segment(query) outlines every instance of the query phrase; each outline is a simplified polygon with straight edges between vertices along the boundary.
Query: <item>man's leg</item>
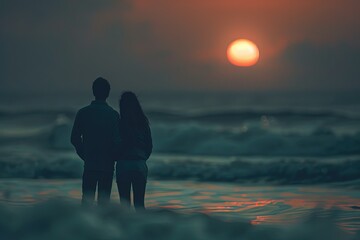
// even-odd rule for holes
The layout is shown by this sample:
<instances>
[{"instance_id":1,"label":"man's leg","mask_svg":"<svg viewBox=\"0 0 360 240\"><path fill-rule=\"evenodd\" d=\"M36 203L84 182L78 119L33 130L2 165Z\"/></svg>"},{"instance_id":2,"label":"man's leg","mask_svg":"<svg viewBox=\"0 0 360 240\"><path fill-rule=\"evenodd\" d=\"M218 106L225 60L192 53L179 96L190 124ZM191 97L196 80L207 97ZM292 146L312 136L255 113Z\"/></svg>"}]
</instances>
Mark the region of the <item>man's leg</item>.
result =
<instances>
[{"instance_id":1,"label":"man's leg","mask_svg":"<svg viewBox=\"0 0 360 240\"><path fill-rule=\"evenodd\" d=\"M111 192L113 179L113 171L101 171L99 174L100 176L98 184L98 205L105 205L109 203L110 199Z\"/></svg>"},{"instance_id":2,"label":"man's leg","mask_svg":"<svg viewBox=\"0 0 360 240\"><path fill-rule=\"evenodd\" d=\"M130 177L128 173L124 172L117 175L117 185L120 198L121 206L129 208L130 206L130 195L131 181Z\"/></svg>"},{"instance_id":3,"label":"man's leg","mask_svg":"<svg viewBox=\"0 0 360 240\"><path fill-rule=\"evenodd\" d=\"M95 196L96 187L98 179L95 171L91 171L87 170L84 169L82 181L82 205L86 206L93 205L94 200Z\"/></svg>"},{"instance_id":4,"label":"man's leg","mask_svg":"<svg viewBox=\"0 0 360 240\"><path fill-rule=\"evenodd\" d=\"M145 208L144 203L146 184L146 179L144 175L140 172L134 172L136 171L132 172L132 181L134 200L134 206L136 210L144 210Z\"/></svg>"}]
</instances>

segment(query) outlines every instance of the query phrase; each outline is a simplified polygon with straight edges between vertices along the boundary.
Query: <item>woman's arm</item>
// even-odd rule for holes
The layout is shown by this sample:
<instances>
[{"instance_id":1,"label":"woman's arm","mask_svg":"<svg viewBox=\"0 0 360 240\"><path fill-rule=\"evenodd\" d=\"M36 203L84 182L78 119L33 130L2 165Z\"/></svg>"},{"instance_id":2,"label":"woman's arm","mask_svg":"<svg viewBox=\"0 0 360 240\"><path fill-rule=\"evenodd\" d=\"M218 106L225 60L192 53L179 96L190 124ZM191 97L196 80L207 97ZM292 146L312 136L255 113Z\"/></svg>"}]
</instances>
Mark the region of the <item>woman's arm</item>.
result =
<instances>
[{"instance_id":1,"label":"woman's arm","mask_svg":"<svg viewBox=\"0 0 360 240\"><path fill-rule=\"evenodd\" d=\"M152 152L153 146L151 132L151 130L149 126L147 126L146 131L145 146L146 158L147 160L150 156Z\"/></svg>"}]
</instances>

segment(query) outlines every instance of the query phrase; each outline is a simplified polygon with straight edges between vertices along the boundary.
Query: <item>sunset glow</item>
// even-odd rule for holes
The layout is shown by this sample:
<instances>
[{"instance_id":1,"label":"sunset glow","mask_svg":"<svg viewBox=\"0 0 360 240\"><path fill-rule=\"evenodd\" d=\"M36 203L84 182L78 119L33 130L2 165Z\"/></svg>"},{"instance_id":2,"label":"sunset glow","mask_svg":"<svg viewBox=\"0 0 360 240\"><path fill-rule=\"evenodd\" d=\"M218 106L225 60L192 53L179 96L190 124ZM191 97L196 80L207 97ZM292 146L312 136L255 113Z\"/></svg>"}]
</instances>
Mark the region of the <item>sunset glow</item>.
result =
<instances>
[{"instance_id":1,"label":"sunset glow","mask_svg":"<svg viewBox=\"0 0 360 240\"><path fill-rule=\"evenodd\" d=\"M248 40L244 39L238 39L231 43L228 47L227 52L227 56L230 63L237 66L248 67L253 65L257 63L259 58L259 50L257 46L252 42Z\"/></svg>"}]
</instances>

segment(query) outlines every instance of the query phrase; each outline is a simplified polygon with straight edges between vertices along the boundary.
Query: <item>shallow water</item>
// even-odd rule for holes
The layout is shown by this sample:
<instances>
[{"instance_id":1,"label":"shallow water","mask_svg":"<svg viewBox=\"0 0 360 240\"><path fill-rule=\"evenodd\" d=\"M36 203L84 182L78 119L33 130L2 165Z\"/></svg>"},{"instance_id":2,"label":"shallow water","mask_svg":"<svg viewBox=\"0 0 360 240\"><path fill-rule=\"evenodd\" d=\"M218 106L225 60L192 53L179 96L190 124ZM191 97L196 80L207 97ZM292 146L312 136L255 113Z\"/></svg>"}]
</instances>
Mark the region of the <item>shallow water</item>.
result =
<instances>
[{"instance_id":1,"label":"shallow water","mask_svg":"<svg viewBox=\"0 0 360 240\"><path fill-rule=\"evenodd\" d=\"M356 232L360 230L360 191L319 186L256 186L225 183L202 183L191 181L164 181L150 180L147 187L146 202L147 209L168 209L186 213L198 212L218 217L227 221L245 220L254 225L260 224L285 225L300 222L316 210L317 214L326 216L331 213L337 224L340 228L348 232ZM18 179L2 179L0 183L0 200L2 204L14 206L26 206L46 201L53 198L63 197L78 201L81 197L81 180L40 180ZM111 198L113 202L117 204L119 200L115 184L114 184Z\"/></svg>"}]
</instances>

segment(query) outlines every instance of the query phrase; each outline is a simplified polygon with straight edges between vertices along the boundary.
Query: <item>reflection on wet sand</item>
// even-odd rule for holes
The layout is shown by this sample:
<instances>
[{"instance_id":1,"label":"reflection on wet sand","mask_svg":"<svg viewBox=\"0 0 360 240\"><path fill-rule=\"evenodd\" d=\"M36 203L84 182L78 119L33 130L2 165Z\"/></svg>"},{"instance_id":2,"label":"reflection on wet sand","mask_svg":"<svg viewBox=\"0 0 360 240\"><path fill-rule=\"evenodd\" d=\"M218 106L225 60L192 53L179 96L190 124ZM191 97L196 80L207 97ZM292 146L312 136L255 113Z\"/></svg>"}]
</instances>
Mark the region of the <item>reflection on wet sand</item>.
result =
<instances>
[{"instance_id":1,"label":"reflection on wet sand","mask_svg":"<svg viewBox=\"0 0 360 240\"><path fill-rule=\"evenodd\" d=\"M338 188L291 186L240 186L233 184L203 183L188 181L159 181L151 180L147 186L146 203L147 208L160 208L176 210L187 213L196 212L218 216L226 220L234 220L245 219L253 224L284 224L295 223L309 214L315 209L320 209L326 214L326 210L337 209L337 219L340 227L348 231L355 231L360 229L360 223L359 210L354 209L353 206L360 206L360 191L343 190ZM65 197L77 200L81 199L81 180L75 180L14 180L7 179L0 181L0 201L7 204L18 205L32 204L56 197ZM118 205L119 199L115 183L111 196L114 203Z\"/></svg>"},{"instance_id":2,"label":"reflection on wet sand","mask_svg":"<svg viewBox=\"0 0 360 240\"><path fill-rule=\"evenodd\" d=\"M351 208L352 205L360 206L360 193L357 191L344 191L341 189L321 187L283 186L244 186L240 187L229 184L199 183L197 182L186 182L186 184L179 184L179 182L166 182L156 181L155 185L149 185L148 190L147 201L151 201L151 207L170 208L185 212L197 211L202 213L216 215L225 219L247 219L253 224L289 224L294 223L307 216L316 208L321 208L323 211L331 209L338 209L339 213L337 217L340 227L345 230L352 231L360 229L360 219ZM168 204L171 203L178 203L171 198L181 199L181 204ZM160 197L155 197L161 195L159 192L168 192ZM151 194L154 192L158 192L157 194Z\"/></svg>"},{"instance_id":3,"label":"reflection on wet sand","mask_svg":"<svg viewBox=\"0 0 360 240\"><path fill-rule=\"evenodd\" d=\"M80 199L82 194L80 190L70 190L69 192L68 190L68 195L73 198L78 199Z\"/></svg>"}]
</instances>

